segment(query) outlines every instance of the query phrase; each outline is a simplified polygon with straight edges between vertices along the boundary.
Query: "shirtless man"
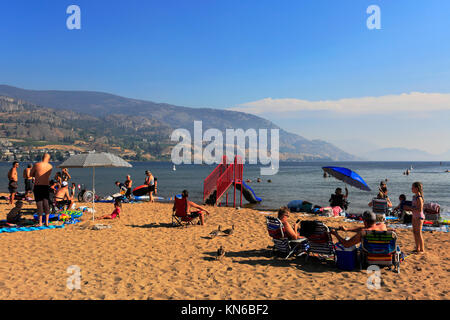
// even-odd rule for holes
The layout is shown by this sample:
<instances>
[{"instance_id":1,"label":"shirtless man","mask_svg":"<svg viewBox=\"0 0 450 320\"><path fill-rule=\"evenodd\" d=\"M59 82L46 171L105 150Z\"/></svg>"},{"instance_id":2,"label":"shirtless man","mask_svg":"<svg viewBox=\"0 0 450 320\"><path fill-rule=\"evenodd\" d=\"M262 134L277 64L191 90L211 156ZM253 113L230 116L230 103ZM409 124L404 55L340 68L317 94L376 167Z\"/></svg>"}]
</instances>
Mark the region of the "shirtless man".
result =
<instances>
[{"instance_id":1,"label":"shirtless man","mask_svg":"<svg viewBox=\"0 0 450 320\"><path fill-rule=\"evenodd\" d=\"M69 191L68 182L63 180L61 188L59 188L55 195L56 203L59 206L67 206L67 208L71 208L71 207L73 203L73 197L70 196Z\"/></svg>"},{"instance_id":2,"label":"shirtless man","mask_svg":"<svg viewBox=\"0 0 450 320\"><path fill-rule=\"evenodd\" d=\"M125 192L125 196L129 199L130 199L132 191L132 184L133 180L132 182L131 177L132 176L128 175L126 176L126 180L124 184L127 189L126 194Z\"/></svg>"},{"instance_id":3,"label":"shirtless man","mask_svg":"<svg viewBox=\"0 0 450 320\"><path fill-rule=\"evenodd\" d=\"M33 192L34 183L34 179L31 175L31 172L32 166L30 163L25 170L23 171L23 175L25 186L25 190L27 196Z\"/></svg>"},{"instance_id":4,"label":"shirtless man","mask_svg":"<svg viewBox=\"0 0 450 320\"><path fill-rule=\"evenodd\" d=\"M18 179L17 168L19 167L19 163L15 160L12 165L12 167L8 172L8 178L9 182L8 187L10 193L10 197L9 204L13 204L15 196L17 192L18 184Z\"/></svg>"},{"instance_id":5,"label":"shirtless man","mask_svg":"<svg viewBox=\"0 0 450 320\"><path fill-rule=\"evenodd\" d=\"M34 165L31 171L31 176L35 178L34 194L38 212L39 218L39 226L42 226L42 217L44 210L46 215L45 224L48 227L50 210L49 201L49 181L53 166L49 163L50 159L50 155L47 153L42 156L42 161Z\"/></svg>"},{"instance_id":6,"label":"shirtless man","mask_svg":"<svg viewBox=\"0 0 450 320\"><path fill-rule=\"evenodd\" d=\"M363 231L368 231L372 230L377 231L387 231L386 225L383 223L376 223L376 214L372 212L366 211L363 214L364 227L360 227L352 229L348 229L342 226L339 230L353 232L357 232L354 236L348 240L345 239L340 236L335 229L331 229L330 231L339 241L345 248L351 247L360 243L362 238L361 235Z\"/></svg>"}]
</instances>

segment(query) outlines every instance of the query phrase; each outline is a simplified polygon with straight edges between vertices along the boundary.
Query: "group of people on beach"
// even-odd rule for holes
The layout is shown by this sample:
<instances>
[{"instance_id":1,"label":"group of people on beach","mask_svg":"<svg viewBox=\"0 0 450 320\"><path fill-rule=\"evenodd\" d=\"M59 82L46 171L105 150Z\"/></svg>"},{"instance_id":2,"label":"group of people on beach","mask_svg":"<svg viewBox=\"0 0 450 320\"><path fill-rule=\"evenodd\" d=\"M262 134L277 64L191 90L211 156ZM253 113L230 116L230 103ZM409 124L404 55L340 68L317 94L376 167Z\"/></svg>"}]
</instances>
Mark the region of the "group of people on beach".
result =
<instances>
[{"instance_id":1,"label":"group of people on beach","mask_svg":"<svg viewBox=\"0 0 450 320\"><path fill-rule=\"evenodd\" d=\"M50 163L50 154L46 153L43 156L41 161L33 165L29 164L23 172L23 176L25 185L25 196L30 197L33 193L36 204L39 217L39 226L43 225L42 217L45 213L45 225L49 226L49 214L54 210L54 206L68 208L72 208L74 201L77 187L74 182L69 187L69 182L72 178L67 168L64 168L56 173L52 180L51 175L53 167ZM23 206L23 201L17 198L19 161L14 161L11 168L8 172L8 188L10 195L9 200L9 204L15 204L15 206L7 216L8 222L13 223L18 222L21 217L20 212ZM157 178L153 176L151 172L147 170L145 173L145 178L144 185L148 185L147 190L150 202L154 202L154 196L157 192ZM119 187L120 191L127 199L131 199L133 182L130 175L127 175L124 184L116 180L116 185ZM114 204L114 210L112 214L101 217L98 219L114 219L119 217L121 205L121 200L117 198Z\"/></svg>"},{"instance_id":2,"label":"group of people on beach","mask_svg":"<svg viewBox=\"0 0 450 320\"><path fill-rule=\"evenodd\" d=\"M153 175L150 171L146 170L145 173L145 178L144 185L147 186L147 192L149 196L149 200L150 202L154 202L154 197L157 193L157 178L153 176ZM130 175L127 175L124 183L119 182L121 181L116 181L115 184L119 189L119 194L124 195L127 199L131 199L132 193L132 188L133 182Z\"/></svg>"},{"instance_id":3,"label":"group of people on beach","mask_svg":"<svg viewBox=\"0 0 450 320\"><path fill-rule=\"evenodd\" d=\"M25 188L25 196L28 197L32 194L34 194L39 220L38 227L43 225L42 217L45 212L45 225L49 226L49 216L54 205L61 207L69 208L73 205L76 188L76 184L72 183L71 191L69 188L69 181L71 177L66 167L55 174L54 179L50 179L53 167L50 163L50 155L45 152L41 161L33 165L29 164L23 173ZM17 170L19 166L19 161L14 161L11 168L8 172L8 187L10 194L9 203L13 204L17 196L18 182L18 174ZM10 212L7 216L7 221L11 223L18 222L21 218L20 211L23 205L23 201L18 200L15 207Z\"/></svg>"},{"instance_id":4,"label":"group of people on beach","mask_svg":"<svg viewBox=\"0 0 450 320\"><path fill-rule=\"evenodd\" d=\"M425 218L424 209L423 183L419 182L414 182L411 187L413 195L412 201L407 201L406 197L403 193L399 198L400 204L394 209L405 211L410 211L412 214L412 229L415 241L415 248L414 253L421 253L425 252L424 241L422 229ZM336 229L332 229L332 233L344 247L350 247L361 242L361 237L362 231L376 230L377 231L387 231L386 224L378 219L376 214L369 211L365 211L362 216L364 227L360 227L352 229L347 229L343 227ZM283 224L285 233L289 239L298 239L300 236L298 231L300 226L300 219L292 226L288 223L289 211L288 207L282 207L278 212L278 217ZM331 206L339 206L342 210L346 210L348 205L348 190L346 187L344 195L341 188L337 188L335 192L331 197L329 201ZM376 199L385 199L389 208L393 207L391 200L389 199L387 186L386 184L387 180L381 181L378 193ZM355 232L356 234L348 240L339 235L338 230L343 231ZM371 207L373 202L367 204Z\"/></svg>"}]
</instances>

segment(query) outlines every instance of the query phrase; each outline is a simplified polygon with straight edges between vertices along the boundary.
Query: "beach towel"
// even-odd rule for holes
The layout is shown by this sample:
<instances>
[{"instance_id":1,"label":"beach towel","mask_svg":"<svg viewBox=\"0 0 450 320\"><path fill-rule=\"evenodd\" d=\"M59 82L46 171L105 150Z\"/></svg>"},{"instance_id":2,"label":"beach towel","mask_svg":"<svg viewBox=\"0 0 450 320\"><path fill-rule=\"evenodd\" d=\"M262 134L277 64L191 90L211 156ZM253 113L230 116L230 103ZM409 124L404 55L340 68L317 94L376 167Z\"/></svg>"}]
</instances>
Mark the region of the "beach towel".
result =
<instances>
[{"instance_id":1,"label":"beach towel","mask_svg":"<svg viewBox=\"0 0 450 320\"><path fill-rule=\"evenodd\" d=\"M63 225L46 226L36 227L24 227L2 228L0 229L0 233L7 233L22 232L43 230L50 229L58 229L63 228L65 227L64 223Z\"/></svg>"}]
</instances>

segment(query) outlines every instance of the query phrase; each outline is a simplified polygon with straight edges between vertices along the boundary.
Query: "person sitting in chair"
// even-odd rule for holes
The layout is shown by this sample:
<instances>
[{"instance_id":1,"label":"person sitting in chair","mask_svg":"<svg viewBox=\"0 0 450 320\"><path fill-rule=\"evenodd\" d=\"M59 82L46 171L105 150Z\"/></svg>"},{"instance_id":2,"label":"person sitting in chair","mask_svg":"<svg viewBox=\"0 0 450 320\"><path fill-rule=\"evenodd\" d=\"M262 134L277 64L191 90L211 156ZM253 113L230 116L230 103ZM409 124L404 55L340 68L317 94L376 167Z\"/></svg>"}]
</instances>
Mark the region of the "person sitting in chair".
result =
<instances>
[{"instance_id":1,"label":"person sitting in chair","mask_svg":"<svg viewBox=\"0 0 450 320\"><path fill-rule=\"evenodd\" d=\"M295 240L300 238L299 232L298 232L300 224L300 221L297 221L293 226L293 227L289 224L288 220L290 212L290 210L286 207L281 207L278 211L278 219L280 220L283 225L283 231L286 237L291 240Z\"/></svg>"},{"instance_id":2,"label":"person sitting in chair","mask_svg":"<svg viewBox=\"0 0 450 320\"><path fill-rule=\"evenodd\" d=\"M203 207L193 202L188 200L188 192L187 190L183 190L181 196L182 194L182 198L186 201L186 210L188 217L193 218L191 219L199 217L201 225L205 225L205 221L204 216L205 214L209 215L210 213ZM173 209L173 213L177 212L176 211L176 206L174 203ZM190 208L195 208L199 210L191 212Z\"/></svg>"},{"instance_id":3,"label":"person sitting in chair","mask_svg":"<svg viewBox=\"0 0 450 320\"><path fill-rule=\"evenodd\" d=\"M339 230L351 232L357 232L354 236L348 240L345 239L338 234L336 229L330 228L330 232L334 235L343 246L347 248L356 245L360 243L362 238L362 231L368 231L372 230L377 231L387 231L386 225L383 223L376 223L376 214L372 212L366 211L363 214L364 227L360 227L352 229L348 229L344 227L340 227Z\"/></svg>"},{"instance_id":4,"label":"person sitting in chair","mask_svg":"<svg viewBox=\"0 0 450 320\"><path fill-rule=\"evenodd\" d=\"M386 200L388 208L392 208L393 205L391 201L387 195L387 194L380 190L380 191L377 195L376 199L382 199ZM367 205L370 207L374 206L372 201Z\"/></svg>"},{"instance_id":5,"label":"person sitting in chair","mask_svg":"<svg viewBox=\"0 0 450 320\"><path fill-rule=\"evenodd\" d=\"M333 207L340 206L343 210L347 210L348 206L347 197L348 199L348 190L349 189L345 188L346 194L344 195L342 194L342 190L341 188L337 188L335 191L335 194L332 194L330 200L329 198L330 206Z\"/></svg>"},{"instance_id":6,"label":"person sitting in chair","mask_svg":"<svg viewBox=\"0 0 450 320\"><path fill-rule=\"evenodd\" d=\"M70 209L73 203L73 198L69 193L68 183L67 181L63 181L60 189L58 189L55 195L56 203L57 207L66 206Z\"/></svg>"}]
</instances>

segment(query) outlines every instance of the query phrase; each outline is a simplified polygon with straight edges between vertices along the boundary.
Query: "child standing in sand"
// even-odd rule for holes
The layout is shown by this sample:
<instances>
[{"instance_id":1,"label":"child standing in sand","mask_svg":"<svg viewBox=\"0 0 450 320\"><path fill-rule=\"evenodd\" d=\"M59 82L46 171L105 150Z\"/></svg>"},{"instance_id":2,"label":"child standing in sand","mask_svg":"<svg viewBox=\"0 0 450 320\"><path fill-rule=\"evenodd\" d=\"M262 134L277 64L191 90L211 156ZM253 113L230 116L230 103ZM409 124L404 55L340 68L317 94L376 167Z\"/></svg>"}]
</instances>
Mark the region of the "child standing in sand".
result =
<instances>
[{"instance_id":1,"label":"child standing in sand","mask_svg":"<svg viewBox=\"0 0 450 320\"><path fill-rule=\"evenodd\" d=\"M96 219L96 220L107 219L120 219L121 205L121 204L120 200L117 199L114 203L114 210L111 214L107 214L101 217L97 218Z\"/></svg>"},{"instance_id":2,"label":"child standing in sand","mask_svg":"<svg viewBox=\"0 0 450 320\"><path fill-rule=\"evenodd\" d=\"M423 210L424 205L423 190L423 186L421 182L414 182L412 185L412 191L414 194L411 207L404 206L405 211L406 210L412 211L412 228L414 236L415 242L415 248L414 253L425 253L424 246L424 241L422 231L423 224L425 217Z\"/></svg>"}]
</instances>

